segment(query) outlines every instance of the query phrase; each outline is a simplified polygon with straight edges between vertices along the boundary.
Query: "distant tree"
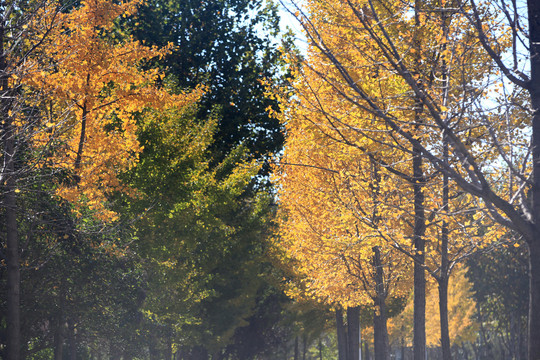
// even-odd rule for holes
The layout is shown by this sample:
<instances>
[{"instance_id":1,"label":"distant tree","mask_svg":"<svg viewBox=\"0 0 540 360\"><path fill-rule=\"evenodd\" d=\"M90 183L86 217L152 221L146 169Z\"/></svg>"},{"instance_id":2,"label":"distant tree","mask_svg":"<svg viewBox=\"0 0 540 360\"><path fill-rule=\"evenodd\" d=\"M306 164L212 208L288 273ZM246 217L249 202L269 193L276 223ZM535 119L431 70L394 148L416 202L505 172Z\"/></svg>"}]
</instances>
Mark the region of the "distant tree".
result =
<instances>
[{"instance_id":1,"label":"distant tree","mask_svg":"<svg viewBox=\"0 0 540 360\"><path fill-rule=\"evenodd\" d=\"M159 64L166 70L167 78L163 80L170 82L179 89L196 87L202 84L206 86L207 90L201 100L196 116L201 122L212 116L218 119L218 125L212 148L212 159L216 164L223 160L239 144L245 145L252 158L269 160L270 154L278 152L283 142L282 128L277 119L270 116L266 110L270 107L278 111L278 102L267 94L264 80L279 78L284 75L278 45L279 19L276 6L269 2L258 0L176 1L152 0L145 3L130 25L136 38L152 45L165 46L171 42L174 46L171 51ZM269 168L265 164L263 173L268 173Z\"/></svg>"}]
</instances>

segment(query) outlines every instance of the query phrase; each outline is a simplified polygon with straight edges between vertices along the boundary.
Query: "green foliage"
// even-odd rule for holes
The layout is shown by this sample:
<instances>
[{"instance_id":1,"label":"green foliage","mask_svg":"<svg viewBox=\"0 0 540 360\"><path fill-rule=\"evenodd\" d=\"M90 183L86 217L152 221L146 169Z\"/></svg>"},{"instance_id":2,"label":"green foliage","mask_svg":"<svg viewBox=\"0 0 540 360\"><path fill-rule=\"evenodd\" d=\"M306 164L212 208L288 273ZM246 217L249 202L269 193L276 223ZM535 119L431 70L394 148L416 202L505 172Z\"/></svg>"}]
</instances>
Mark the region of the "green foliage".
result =
<instances>
[{"instance_id":1,"label":"green foliage","mask_svg":"<svg viewBox=\"0 0 540 360\"><path fill-rule=\"evenodd\" d=\"M283 138L279 122L268 115L267 107L278 110L276 100L265 95L266 89L262 81L268 79L277 79L283 75L277 43L267 40L277 36L279 29L277 7L260 0L177 1L169 0L150 0L141 9L137 18L131 20L135 37L148 43L163 46L169 43L174 45L173 52L160 63L167 71L167 82L171 82L177 89L192 88L202 84L208 87L195 117L204 122L212 115L218 119L219 124L211 150L214 164L221 162L234 148L241 144L246 145L251 158L265 158L281 149Z\"/></svg>"},{"instance_id":2,"label":"green foliage","mask_svg":"<svg viewBox=\"0 0 540 360\"><path fill-rule=\"evenodd\" d=\"M481 324L479 340L487 351L494 352L490 355L507 352L516 358L525 358L528 309L528 293L529 287L527 251L520 240L484 253L480 253L472 257L468 262L469 271L467 275L471 282L477 307L475 316Z\"/></svg>"}]
</instances>

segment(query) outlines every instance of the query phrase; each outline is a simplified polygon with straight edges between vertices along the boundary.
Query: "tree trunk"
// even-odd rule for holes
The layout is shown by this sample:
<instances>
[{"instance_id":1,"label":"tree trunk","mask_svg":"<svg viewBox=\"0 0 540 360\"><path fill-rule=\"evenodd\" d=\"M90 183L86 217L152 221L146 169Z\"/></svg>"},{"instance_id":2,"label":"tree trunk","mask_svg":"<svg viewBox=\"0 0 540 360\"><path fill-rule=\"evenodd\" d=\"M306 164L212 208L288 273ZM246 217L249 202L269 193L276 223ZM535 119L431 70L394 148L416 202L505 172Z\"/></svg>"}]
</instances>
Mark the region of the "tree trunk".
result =
<instances>
[{"instance_id":1,"label":"tree trunk","mask_svg":"<svg viewBox=\"0 0 540 360\"><path fill-rule=\"evenodd\" d=\"M166 348L164 352L164 359L167 360L171 360L172 358L172 331L171 329L168 335L167 334Z\"/></svg>"},{"instance_id":2,"label":"tree trunk","mask_svg":"<svg viewBox=\"0 0 540 360\"><path fill-rule=\"evenodd\" d=\"M348 348L348 360L360 360L360 352L359 348L360 344L360 308L358 307L347 308L347 332L348 342L347 340Z\"/></svg>"},{"instance_id":3,"label":"tree trunk","mask_svg":"<svg viewBox=\"0 0 540 360\"><path fill-rule=\"evenodd\" d=\"M529 356L529 360L533 360L540 359L540 241L538 241L529 243L529 250L530 254L529 261L529 268L530 272L529 275L530 289L529 328L529 337L528 342Z\"/></svg>"},{"instance_id":4,"label":"tree trunk","mask_svg":"<svg viewBox=\"0 0 540 360\"><path fill-rule=\"evenodd\" d=\"M2 93L1 110L3 117L3 168L2 179L6 179L3 191L3 201L5 208L6 234L7 289L7 312L6 316L7 326L7 360L20 360L20 354L20 268L16 197L16 185L14 161L15 151L15 132L12 118L8 114L11 106L10 102L7 66L4 47L5 35L5 21L2 15L2 22L0 26L0 85Z\"/></svg>"},{"instance_id":5,"label":"tree trunk","mask_svg":"<svg viewBox=\"0 0 540 360\"><path fill-rule=\"evenodd\" d=\"M306 333L304 333L302 339L303 346L302 347L302 360L306 360L307 351L308 341Z\"/></svg>"},{"instance_id":6,"label":"tree trunk","mask_svg":"<svg viewBox=\"0 0 540 360\"><path fill-rule=\"evenodd\" d=\"M413 255L414 260L413 281L414 293L413 308L413 356L414 360L426 360L426 354L425 306L426 308L425 281L425 242L424 238L425 226L425 219L424 198L423 189L424 185L423 162L421 148L417 145L413 145L412 149L412 153L414 208L414 218L413 243L415 251ZM421 69L421 50L422 46L420 30L423 25L420 19L420 7L423 0L415 0L414 9L415 26L417 30L414 35L413 44L416 56L415 60L415 69ZM415 130L421 130L422 125L423 102L418 97L415 101Z\"/></svg>"},{"instance_id":7,"label":"tree trunk","mask_svg":"<svg viewBox=\"0 0 540 360\"><path fill-rule=\"evenodd\" d=\"M540 2L536 0L527 0L528 10L530 58L531 77L528 86L531 99L531 105L533 113L532 124L532 141L533 167L532 208L535 228L534 230L534 238L528 239L529 249L529 269L530 291L529 320L528 354L529 360L536 360L540 359L540 230L540 119Z\"/></svg>"},{"instance_id":8,"label":"tree trunk","mask_svg":"<svg viewBox=\"0 0 540 360\"><path fill-rule=\"evenodd\" d=\"M54 336L54 359L57 360L62 360L63 358L64 333L65 322L63 318L62 312L62 308L61 311L60 315L59 313L56 329Z\"/></svg>"},{"instance_id":9,"label":"tree trunk","mask_svg":"<svg viewBox=\"0 0 540 360\"><path fill-rule=\"evenodd\" d=\"M299 360L299 340L298 336L295 337L294 352L294 360Z\"/></svg>"},{"instance_id":10,"label":"tree trunk","mask_svg":"<svg viewBox=\"0 0 540 360\"><path fill-rule=\"evenodd\" d=\"M415 214L414 227L414 246L416 251L414 255L414 287L413 334L413 344L414 360L426 360L426 337L425 322L426 292L425 287L426 283L424 266L425 260L424 252L425 248L424 234L425 228L424 197L422 189L423 185L422 159L419 149L415 147L413 150L413 174L415 181L413 185L414 195L414 210Z\"/></svg>"},{"instance_id":11,"label":"tree trunk","mask_svg":"<svg viewBox=\"0 0 540 360\"><path fill-rule=\"evenodd\" d=\"M386 302L386 292L384 288L384 271L381 260L379 247L376 246L372 248L374 253L373 260L373 264L376 270L375 275L375 284L376 296L374 300L375 309L374 310L374 360L387 360L389 355L388 350L387 316L385 300Z\"/></svg>"},{"instance_id":12,"label":"tree trunk","mask_svg":"<svg viewBox=\"0 0 540 360\"><path fill-rule=\"evenodd\" d=\"M438 281L439 303L440 318L441 338L441 342L442 356L443 360L451 360L452 358L451 352L449 332L448 311L448 276L444 276Z\"/></svg>"},{"instance_id":13,"label":"tree trunk","mask_svg":"<svg viewBox=\"0 0 540 360\"><path fill-rule=\"evenodd\" d=\"M73 319L69 319L68 322L68 336L70 360L76 360L77 356L77 347L75 329L75 323Z\"/></svg>"},{"instance_id":14,"label":"tree trunk","mask_svg":"<svg viewBox=\"0 0 540 360\"><path fill-rule=\"evenodd\" d=\"M343 311L340 309L336 309L336 326L338 345L338 360L347 360L347 348L348 350L346 331L343 319Z\"/></svg>"}]
</instances>

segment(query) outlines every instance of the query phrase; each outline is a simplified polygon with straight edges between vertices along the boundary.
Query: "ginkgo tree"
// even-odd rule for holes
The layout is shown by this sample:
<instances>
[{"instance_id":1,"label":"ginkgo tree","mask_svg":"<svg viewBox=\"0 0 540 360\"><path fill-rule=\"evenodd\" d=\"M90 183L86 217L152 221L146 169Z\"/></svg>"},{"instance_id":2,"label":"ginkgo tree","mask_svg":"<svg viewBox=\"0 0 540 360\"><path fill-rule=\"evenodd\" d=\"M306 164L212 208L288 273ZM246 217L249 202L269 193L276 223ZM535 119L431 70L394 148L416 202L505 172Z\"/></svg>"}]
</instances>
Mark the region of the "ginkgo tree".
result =
<instances>
[{"instance_id":1,"label":"ginkgo tree","mask_svg":"<svg viewBox=\"0 0 540 360\"><path fill-rule=\"evenodd\" d=\"M385 237L394 237L398 243L408 242L409 233L406 222L410 220L410 205L401 189L405 192L402 179L386 174L372 156L366 155L363 149L371 147L373 154L384 150L373 145L371 140L349 143L351 135L348 129L335 129L332 122L340 116L347 116L360 124L363 118L335 98L331 89L326 88L315 79L305 88L299 82L296 94L288 103L284 122L287 129L286 149L279 165L279 204L282 217L277 244L293 262L301 284L291 289L290 294L296 297L313 297L326 304L348 308L364 305L373 305L377 332L377 355L386 353L386 298L403 296L410 284L406 281L408 270L403 254L392 247ZM323 105L328 112L321 112L315 104ZM388 216L393 211L397 216Z\"/></svg>"},{"instance_id":2,"label":"ginkgo tree","mask_svg":"<svg viewBox=\"0 0 540 360\"><path fill-rule=\"evenodd\" d=\"M408 4L354 1L327 2L317 1L308 4L306 14L299 7L296 14L304 27L309 41L308 56L293 99L301 98L300 104L293 101L284 107L289 129L289 139L295 137L295 132L306 133L305 127L295 125L291 118L297 117L312 126L311 131L326 137L328 143L341 143L357 150L360 155L374 159L388 176L399 177L410 188L401 193L410 200L401 210L410 215L413 241L389 237L390 242L401 251L405 251L413 258L415 265L415 295L419 302L414 310L421 312L423 273L426 268L438 280L443 300L450 272L455 263L473 251L500 237L503 232L497 227L481 238L478 226L486 213L494 217L486 204L464 196L454 182L449 184L450 173L441 170L442 165L469 179L474 168L466 159L472 153L481 157L484 167L501 159L497 146L485 140L492 136L507 136L521 127L521 117L507 122L508 126L491 128L485 125L497 120L500 115L491 113L480 127L476 122L475 110L490 89L489 75L497 75L489 56L483 53L472 29L467 27L467 15L439 9L445 4L416 2ZM424 358L425 336L421 334L425 318L415 316L415 340L415 357ZM458 150L469 154L456 156L456 148L449 150L451 140L446 130L450 129L467 137L466 144L458 144ZM510 161L519 161L523 137L515 136L516 148ZM509 179L502 173L492 172L489 177L504 179L500 186L508 191ZM442 334L445 358L449 357L448 327ZM506 34L500 37L500 49L511 44L510 38ZM306 107L320 113L317 117L305 113ZM399 210L384 215L399 218ZM423 163L428 148L431 162ZM425 104L426 98L431 101L430 108ZM287 158L286 162L296 163L295 159ZM421 84L413 88L410 81ZM442 124L445 131L435 130ZM332 152L327 145L323 151Z\"/></svg>"},{"instance_id":3,"label":"ginkgo tree","mask_svg":"<svg viewBox=\"0 0 540 360\"><path fill-rule=\"evenodd\" d=\"M160 70L156 68L144 68L145 62L164 55L170 50L165 48L148 47L120 32L115 26L117 18L133 15L141 2L129 1L121 3L99 0L82 1L80 6L64 14L43 13L41 19L54 16L50 22L54 25L41 47L40 57L27 65L28 69L23 81L28 86L41 89L47 97L43 126L50 130L35 139L36 144L55 142L57 146L50 160L57 166L71 172L72 180L57 189L58 196L73 202L84 204L96 210L96 215L104 219L116 219L115 213L105 208L105 196L114 191L129 191L118 181L118 175L135 164L142 149L136 137L137 126L135 114L149 107L156 109L180 108L195 101L202 94L199 90L173 95L158 84ZM36 31L40 31L40 24L36 24Z\"/></svg>"}]
</instances>

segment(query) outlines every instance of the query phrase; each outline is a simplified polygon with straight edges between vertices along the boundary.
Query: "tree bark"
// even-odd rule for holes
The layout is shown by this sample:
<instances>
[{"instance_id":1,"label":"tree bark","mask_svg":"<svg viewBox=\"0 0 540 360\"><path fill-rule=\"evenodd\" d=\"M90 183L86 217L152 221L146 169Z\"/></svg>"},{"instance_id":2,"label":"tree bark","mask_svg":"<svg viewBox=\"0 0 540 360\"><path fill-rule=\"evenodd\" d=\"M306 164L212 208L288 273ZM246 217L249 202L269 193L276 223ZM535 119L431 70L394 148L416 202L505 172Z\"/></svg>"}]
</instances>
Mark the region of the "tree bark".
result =
<instances>
[{"instance_id":1,"label":"tree bark","mask_svg":"<svg viewBox=\"0 0 540 360\"><path fill-rule=\"evenodd\" d=\"M308 341L306 333L304 332L302 339L302 360L306 360Z\"/></svg>"},{"instance_id":2,"label":"tree bark","mask_svg":"<svg viewBox=\"0 0 540 360\"><path fill-rule=\"evenodd\" d=\"M414 260L414 299L413 303L414 307L413 314L413 346L414 360L426 360L426 340L425 319L426 297L425 283L426 283L424 264L425 264L425 242L424 238L425 226L424 198L423 189L423 182L422 161L421 154L418 148L414 146L413 151L413 176L415 181L413 185L414 197L414 211L415 215L414 224L414 245L415 249Z\"/></svg>"},{"instance_id":3,"label":"tree bark","mask_svg":"<svg viewBox=\"0 0 540 360\"><path fill-rule=\"evenodd\" d=\"M449 280L447 276L445 276L438 281L439 303L440 320L441 334L441 342L442 356L443 360L452 360L450 341L449 333L448 310L448 282Z\"/></svg>"},{"instance_id":4,"label":"tree bark","mask_svg":"<svg viewBox=\"0 0 540 360\"><path fill-rule=\"evenodd\" d=\"M532 209L534 218L535 234L534 238L528 239L529 251L529 274L530 290L528 352L528 356L529 360L536 360L540 359L540 3L535 0L527 0L528 10L531 78L529 85L529 90L533 114L532 123L532 143L533 165L533 175L534 183L532 189Z\"/></svg>"},{"instance_id":5,"label":"tree bark","mask_svg":"<svg viewBox=\"0 0 540 360\"><path fill-rule=\"evenodd\" d=\"M7 61L4 47L6 26L5 14L1 14L0 33L0 74L1 102L3 118L3 166L2 177L5 181L3 201L5 207L6 235L7 288L7 312L6 316L7 326L7 360L20 360L20 335L20 267L16 198L15 190L16 186L14 159L15 155L15 134L13 121L9 113L11 106Z\"/></svg>"},{"instance_id":6,"label":"tree bark","mask_svg":"<svg viewBox=\"0 0 540 360\"><path fill-rule=\"evenodd\" d=\"M414 360L426 360L426 341L425 318L426 297L425 290L425 248L424 231L425 233L425 216L423 188L424 184L423 163L422 152L419 145L412 145L412 151L414 214L413 243L415 251L413 255L414 262L413 279L414 294L413 305L413 356ZM415 26L417 30L414 35L413 44L416 56L415 63L415 69L421 70L421 39L419 32L422 24L419 17L420 13L421 0L415 0L414 7ZM416 130L420 130L422 123L423 104L421 98L415 99L415 116Z\"/></svg>"},{"instance_id":7,"label":"tree bark","mask_svg":"<svg viewBox=\"0 0 540 360\"><path fill-rule=\"evenodd\" d=\"M375 275L376 296L374 300L375 309L374 310L374 360L388 360L389 353L388 352L387 312L385 303L386 299L386 292L384 288L384 272L380 255L380 248L376 246L372 248L374 253L373 260L373 264L376 270Z\"/></svg>"},{"instance_id":8,"label":"tree bark","mask_svg":"<svg viewBox=\"0 0 540 360\"><path fill-rule=\"evenodd\" d=\"M76 360L77 356L77 346L75 330L75 322L73 319L69 319L68 322L68 336L70 360Z\"/></svg>"},{"instance_id":9,"label":"tree bark","mask_svg":"<svg viewBox=\"0 0 540 360\"><path fill-rule=\"evenodd\" d=\"M360 344L360 308L358 307L347 308L347 334L348 342L347 340L348 348L348 360L359 360L360 356L360 352L359 348Z\"/></svg>"},{"instance_id":10,"label":"tree bark","mask_svg":"<svg viewBox=\"0 0 540 360\"><path fill-rule=\"evenodd\" d=\"M65 323L64 319L63 318L63 311L64 310L60 309L60 314L59 314L56 326L56 330L54 336L54 359L57 360L62 360L63 358L64 331Z\"/></svg>"},{"instance_id":11,"label":"tree bark","mask_svg":"<svg viewBox=\"0 0 540 360\"><path fill-rule=\"evenodd\" d=\"M529 244L529 250L530 254L529 261L529 271L530 293L529 322L528 360L535 360L540 359L540 241L536 241Z\"/></svg>"},{"instance_id":12,"label":"tree bark","mask_svg":"<svg viewBox=\"0 0 540 360\"><path fill-rule=\"evenodd\" d=\"M340 309L336 309L336 328L338 344L338 360L347 360L347 350L348 348L347 343L347 339L345 327L343 319L343 311Z\"/></svg>"},{"instance_id":13,"label":"tree bark","mask_svg":"<svg viewBox=\"0 0 540 360\"><path fill-rule=\"evenodd\" d=\"M294 360L299 360L299 340L298 336L295 337L294 350Z\"/></svg>"}]
</instances>

